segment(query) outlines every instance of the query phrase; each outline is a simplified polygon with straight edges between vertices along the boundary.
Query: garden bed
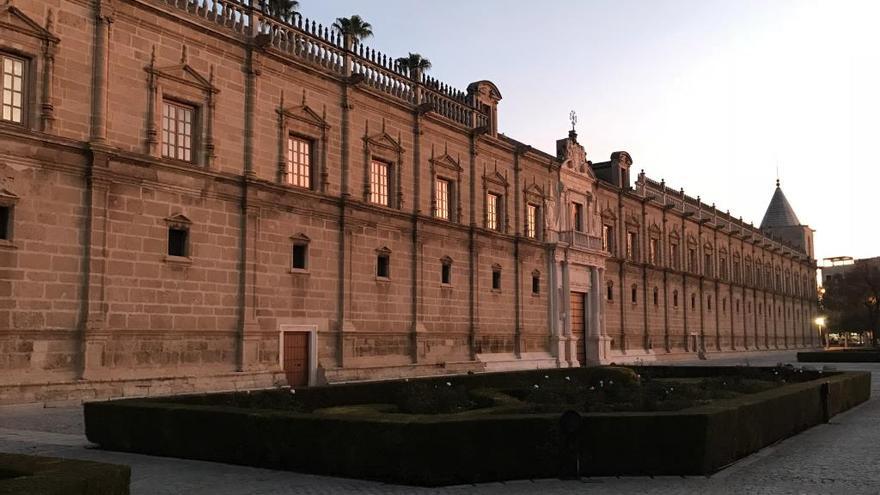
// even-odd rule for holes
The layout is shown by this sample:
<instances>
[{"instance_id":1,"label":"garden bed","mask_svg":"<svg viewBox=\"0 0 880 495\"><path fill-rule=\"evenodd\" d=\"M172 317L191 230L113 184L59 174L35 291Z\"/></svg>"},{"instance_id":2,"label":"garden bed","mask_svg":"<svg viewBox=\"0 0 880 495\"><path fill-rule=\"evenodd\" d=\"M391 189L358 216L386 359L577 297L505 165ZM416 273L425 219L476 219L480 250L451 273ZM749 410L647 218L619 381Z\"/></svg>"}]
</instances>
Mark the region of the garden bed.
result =
<instances>
[{"instance_id":1,"label":"garden bed","mask_svg":"<svg viewBox=\"0 0 880 495\"><path fill-rule=\"evenodd\" d=\"M797 360L800 362L820 362L835 363L858 362L880 362L880 349L874 348L858 348L854 349L844 349L821 351L797 352Z\"/></svg>"},{"instance_id":2,"label":"garden bed","mask_svg":"<svg viewBox=\"0 0 880 495\"><path fill-rule=\"evenodd\" d=\"M84 461L24 455L0 454L0 495L129 495L130 468L126 466Z\"/></svg>"},{"instance_id":3,"label":"garden bed","mask_svg":"<svg viewBox=\"0 0 880 495\"><path fill-rule=\"evenodd\" d=\"M289 389L89 403L84 406L88 440L110 449L428 486L575 475L679 475L708 474L764 446L801 431L869 398L871 376L866 373L826 373L792 368L708 367L600 367L503 373L339 385L296 390Z\"/></svg>"}]
</instances>

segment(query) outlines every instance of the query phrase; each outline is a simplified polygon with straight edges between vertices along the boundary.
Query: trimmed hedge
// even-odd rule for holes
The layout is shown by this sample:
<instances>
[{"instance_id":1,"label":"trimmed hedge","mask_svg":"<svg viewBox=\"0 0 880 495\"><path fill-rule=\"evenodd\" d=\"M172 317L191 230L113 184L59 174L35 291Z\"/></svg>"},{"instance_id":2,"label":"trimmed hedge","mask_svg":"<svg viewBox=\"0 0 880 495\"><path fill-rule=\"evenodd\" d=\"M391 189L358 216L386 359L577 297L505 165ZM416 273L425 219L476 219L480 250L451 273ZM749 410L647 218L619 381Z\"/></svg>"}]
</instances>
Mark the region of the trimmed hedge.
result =
<instances>
[{"instance_id":1,"label":"trimmed hedge","mask_svg":"<svg viewBox=\"0 0 880 495\"><path fill-rule=\"evenodd\" d=\"M870 373L815 374L816 379L674 412L583 414L579 430L563 438L559 414L506 414L474 416L389 414L337 416L255 408L256 403L329 405L338 393L364 403L380 403L405 381L323 387L295 393L300 403L272 395L258 399L252 394L223 394L160 399L136 399L85 403L86 437L107 449L213 461L428 486L560 476L564 465L571 466L571 455L580 459L580 475L684 475L709 474L763 447L823 421L826 415L836 414L870 398ZM495 376L477 375L465 377L468 386L493 386L530 383L560 372L572 378L595 377L598 370L548 370ZM756 368L668 368L638 368L641 373L683 377L758 373ZM375 395L367 393L376 384Z\"/></svg>"},{"instance_id":2,"label":"trimmed hedge","mask_svg":"<svg viewBox=\"0 0 880 495\"><path fill-rule=\"evenodd\" d=\"M130 468L126 466L93 462L34 456L7 454L0 454L0 495L128 495L130 491Z\"/></svg>"},{"instance_id":3,"label":"trimmed hedge","mask_svg":"<svg viewBox=\"0 0 880 495\"><path fill-rule=\"evenodd\" d=\"M876 349L854 349L852 350L814 351L797 353L797 360L800 362L821 362L836 363L859 362L880 362L880 350Z\"/></svg>"}]
</instances>

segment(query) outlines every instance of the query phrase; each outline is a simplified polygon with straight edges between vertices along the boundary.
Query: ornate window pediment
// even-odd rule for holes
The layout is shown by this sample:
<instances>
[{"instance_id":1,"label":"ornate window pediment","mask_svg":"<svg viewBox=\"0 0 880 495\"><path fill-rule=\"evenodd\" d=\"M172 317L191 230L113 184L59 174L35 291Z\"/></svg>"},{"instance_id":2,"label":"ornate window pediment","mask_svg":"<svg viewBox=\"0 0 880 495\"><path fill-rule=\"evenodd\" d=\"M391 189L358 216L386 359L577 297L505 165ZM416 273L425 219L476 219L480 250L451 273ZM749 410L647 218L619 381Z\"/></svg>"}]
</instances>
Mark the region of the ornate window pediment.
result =
<instances>
[{"instance_id":1,"label":"ornate window pediment","mask_svg":"<svg viewBox=\"0 0 880 495\"><path fill-rule=\"evenodd\" d=\"M8 3L0 8L0 28L9 29L25 35L39 39L53 44L61 42L59 38L50 31L52 21L47 22L46 28L42 26L12 4ZM53 15L50 11L50 20Z\"/></svg>"},{"instance_id":2,"label":"ornate window pediment","mask_svg":"<svg viewBox=\"0 0 880 495\"><path fill-rule=\"evenodd\" d=\"M603 209L601 213L601 217L605 220L615 221L617 218L616 214L615 214L611 208L606 206L607 207Z\"/></svg>"},{"instance_id":3,"label":"ornate window pediment","mask_svg":"<svg viewBox=\"0 0 880 495\"><path fill-rule=\"evenodd\" d=\"M300 242L307 243L311 242L311 238L304 233L300 233L302 232L290 236L290 239L296 242Z\"/></svg>"},{"instance_id":4,"label":"ornate window pediment","mask_svg":"<svg viewBox=\"0 0 880 495\"><path fill-rule=\"evenodd\" d=\"M9 205L14 204L20 199L19 196L5 188L0 187L0 205Z\"/></svg>"},{"instance_id":5,"label":"ornate window pediment","mask_svg":"<svg viewBox=\"0 0 880 495\"><path fill-rule=\"evenodd\" d=\"M169 225L176 226L180 226L185 228L192 225L192 221L187 217L181 213L178 213L165 218L165 220Z\"/></svg>"},{"instance_id":6,"label":"ornate window pediment","mask_svg":"<svg viewBox=\"0 0 880 495\"><path fill-rule=\"evenodd\" d=\"M431 162L433 166L453 172L457 174L458 173L464 171L460 165L460 160L453 157L446 153L444 154L440 156L435 158L431 158Z\"/></svg>"},{"instance_id":7,"label":"ornate window pediment","mask_svg":"<svg viewBox=\"0 0 880 495\"><path fill-rule=\"evenodd\" d=\"M282 106L278 111L282 119L293 119L321 130L325 130L331 128L324 118L307 105L303 104L298 106L287 107L283 107L283 95L282 97Z\"/></svg>"},{"instance_id":8,"label":"ornate window pediment","mask_svg":"<svg viewBox=\"0 0 880 495\"><path fill-rule=\"evenodd\" d=\"M652 238L659 238L662 232L661 228L655 223L652 223L648 229L649 233Z\"/></svg>"},{"instance_id":9,"label":"ornate window pediment","mask_svg":"<svg viewBox=\"0 0 880 495\"><path fill-rule=\"evenodd\" d=\"M496 170L487 173L484 171L483 179L485 182L494 184L505 188L509 185L506 177L502 175Z\"/></svg>"},{"instance_id":10,"label":"ornate window pediment","mask_svg":"<svg viewBox=\"0 0 880 495\"><path fill-rule=\"evenodd\" d=\"M380 133L365 137L365 145L375 150L383 150L390 153L398 154L402 154L404 150L399 141L399 139L394 138L386 132L384 130Z\"/></svg>"},{"instance_id":11,"label":"ornate window pediment","mask_svg":"<svg viewBox=\"0 0 880 495\"><path fill-rule=\"evenodd\" d=\"M536 199L545 199L546 197L541 187L534 183L526 186L523 191L527 198L532 197Z\"/></svg>"}]
</instances>

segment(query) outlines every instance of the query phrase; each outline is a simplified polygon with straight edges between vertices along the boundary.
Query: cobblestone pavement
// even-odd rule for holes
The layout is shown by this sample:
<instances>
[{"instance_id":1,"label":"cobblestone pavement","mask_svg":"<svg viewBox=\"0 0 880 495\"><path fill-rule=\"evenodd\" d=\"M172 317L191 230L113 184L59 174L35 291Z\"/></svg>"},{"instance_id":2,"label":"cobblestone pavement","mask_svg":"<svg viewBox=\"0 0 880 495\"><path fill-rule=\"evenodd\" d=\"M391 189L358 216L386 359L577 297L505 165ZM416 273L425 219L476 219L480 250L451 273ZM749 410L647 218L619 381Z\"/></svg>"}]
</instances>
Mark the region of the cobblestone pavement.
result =
<instances>
[{"instance_id":1,"label":"cobblestone pavement","mask_svg":"<svg viewBox=\"0 0 880 495\"><path fill-rule=\"evenodd\" d=\"M869 402L834 418L830 424L818 426L789 439L767 448L710 477L662 477L588 478L577 481L541 480L458 486L432 490L345 479L325 477L204 462L102 451L89 445L83 434L81 408L77 406L42 407L30 405L0 407L0 452L37 454L124 464L132 466L132 493L136 495L186 494L193 495L346 494L457 494L472 493L510 495L531 493L552 494L734 494L880 494L880 397L880 364L829 364L839 370L868 370L873 372L873 396ZM794 360L794 353L777 353L750 359L750 365L770 365ZM736 357L689 363L694 365L745 364L745 358Z\"/></svg>"}]
</instances>

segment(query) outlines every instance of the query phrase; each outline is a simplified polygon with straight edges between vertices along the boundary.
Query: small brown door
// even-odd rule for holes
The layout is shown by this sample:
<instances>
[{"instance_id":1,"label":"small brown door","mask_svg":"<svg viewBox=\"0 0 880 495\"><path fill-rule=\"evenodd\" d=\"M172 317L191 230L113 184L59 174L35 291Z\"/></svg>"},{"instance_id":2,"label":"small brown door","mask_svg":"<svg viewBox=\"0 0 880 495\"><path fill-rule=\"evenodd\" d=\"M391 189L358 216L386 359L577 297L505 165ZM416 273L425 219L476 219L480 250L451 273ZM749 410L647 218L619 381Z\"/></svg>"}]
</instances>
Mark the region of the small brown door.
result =
<instances>
[{"instance_id":1,"label":"small brown door","mask_svg":"<svg viewBox=\"0 0 880 495\"><path fill-rule=\"evenodd\" d=\"M577 339L576 348L576 357L582 367L585 365L585 327L584 308L585 294L580 292L570 292L571 299L570 303L571 311L571 335Z\"/></svg>"},{"instance_id":2,"label":"small brown door","mask_svg":"<svg viewBox=\"0 0 880 495\"><path fill-rule=\"evenodd\" d=\"M293 387L304 386L308 386L309 372L309 334L306 332L284 332L283 366L289 385Z\"/></svg>"}]
</instances>

